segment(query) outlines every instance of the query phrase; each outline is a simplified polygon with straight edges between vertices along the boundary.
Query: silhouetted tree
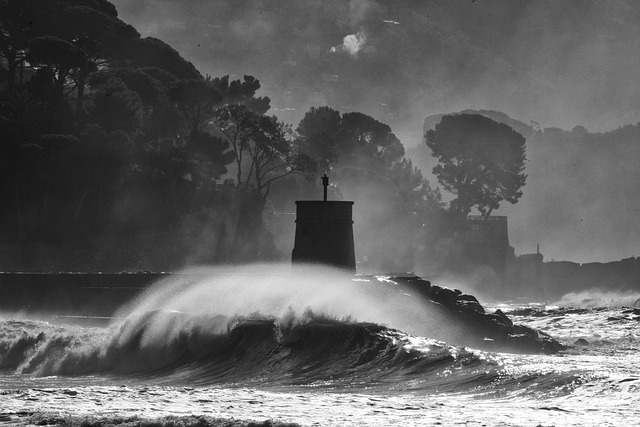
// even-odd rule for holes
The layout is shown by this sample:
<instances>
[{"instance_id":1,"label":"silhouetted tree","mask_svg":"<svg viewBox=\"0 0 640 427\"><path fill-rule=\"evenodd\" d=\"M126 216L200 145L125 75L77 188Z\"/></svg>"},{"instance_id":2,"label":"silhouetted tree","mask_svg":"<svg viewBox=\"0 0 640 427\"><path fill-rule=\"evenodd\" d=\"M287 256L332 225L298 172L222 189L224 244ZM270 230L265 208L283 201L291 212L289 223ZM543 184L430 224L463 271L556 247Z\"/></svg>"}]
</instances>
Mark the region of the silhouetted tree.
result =
<instances>
[{"instance_id":1,"label":"silhouetted tree","mask_svg":"<svg viewBox=\"0 0 640 427\"><path fill-rule=\"evenodd\" d=\"M444 188L457 196L450 204L450 210L458 215L466 217L474 206L485 216L489 216L493 210L498 208L501 201L505 200L510 203L516 203L522 195L521 189L525 184L526 176L523 172L525 165L525 138L508 126L477 114L457 114L443 117L440 123L426 133L426 143L440 164L432 170Z\"/></svg>"},{"instance_id":2,"label":"silhouetted tree","mask_svg":"<svg viewBox=\"0 0 640 427\"><path fill-rule=\"evenodd\" d=\"M53 26L51 33L70 42L81 51L85 60L82 65L72 70L69 74L69 79L76 97L76 111L77 115L82 115L87 80L93 72L107 67L113 62L127 53L129 45L139 39L140 35L134 28L118 19L117 12L112 4L104 0L77 0L69 1L69 7L60 8L52 18Z\"/></svg>"},{"instance_id":3,"label":"silhouetted tree","mask_svg":"<svg viewBox=\"0 0 640 427\"><path fill-rule=\"evenodd\" d=\"M172 74L179 79L189 80L190 79L202 79L202 76L192 63L187 61L173 48L161 40L151 37L139 38L130 40L126 45L126 50L124 51L117 64L123 66L136 67L155 67L163 69Z\"/></svg>"},{"instance_id":4,"label":"silhouetted tree","mask_svg":"<svg viewBox=\"0 0 640 427\"><path fill-rule=\"evenodd\" d=\"M90 111L90 119L101 126L108 132L112 132L118 130L122 130L131 134L138 129L141 123L142 113L142 103L138 95L127 87L119 78L110 78L98 90L94 98L94 103L93 107Z\"/></svg>"},{"instance_id":5,"label":"silhouetted tree","mask_svg":"<svg viewBox=\"0 0 640 427\"><path fill-rule=\"evenodd\" d=\"M294 153L292 141L290 135L290 127L279 121L274 117L265 116L250 110L246 105L235 104L225 106L217 109L214 118L214 123L217 130L229 143L233 152L236 169L236 178L239 185L255 187L256 191L264 198L268 195L272 182L294 173L306 173L313 169L313 163L307 156Z\"/></svg>"},{"instance_id":6,"label":"silhouetted tree","mask_svg":"<svg viewBox=\"0 0 640 427\"><path fill-rule=\"evenodd\" d=\"M264 114L270 109L270 99L267 97L259 97L255 95L261 86L259 80L252 76L245 75L242 80L237 80L229 81L229 76L228 75L218 78L208 79L212 85L224 99L223 104L226 105L240 104L245 105L247 109L258 114Z\"/></svg>"},{"instance_id":7,"label":"silhouetted tree","mask_svg":"<svg viewBox=\"0 0 640 427\"><path fill-rule=\"evenodd\" d=\"M221 138L213 136L205 132L193 131L190 136L187 144L188 152L191 158L192 162L196 162L195 172L209 180L217 180L227 173L226 165L232 163L234 158L233 152L229 150L229 142Z\"/></svg>"},{"instance_id":8,"label":"silhouetted tree","mask_svg":"<svg viewBox=\"0 0 640 427\"><path fill-rule=\"evenodd\" d=\"M245 178L243 174L244 156L248 149L254 131L255 125L259 117L257 114L250 111L243 105L235 105L224 106L216 110L213 122L216 128L229 143L233 152L236 169L236 181L239 185L243 183Z\"/></svg>"},{"instance_id":9,"label":"silhouetted tree","mask_svg":"<svg viewBox=\"0 0 640 427\"><path fill-rule=\"evenodd\" d=\"M119 20L114 6L106 0L63 0L57 1L31 0L1 0L0 5L0 54L5 57L8 65L7 76L8 91L13 91L17 77L17 69L20 68L19 84L23 83L24 74L31 74L30 69L37 66L39 70L48 70L48 74L54 81L59 93L69 94L73 92L75 96L77 114L82 113L86 80L92 72L105 66L114 59L127 55L128 47L141 37L135 29Z\"/></svg>"},{"instance_id":10,"label":"silhouetted tree","mask_svg":"<svg viewBox=\"0 0 640 427\"><path fill-rule=\"evenodd\" d=\"M294 173L306 174L315 170L315 165L307 155L299 153L294 154L290 126L277 120L276 116L260 116L256 122L253 134L253 142L249 144L247 148L251 161L251 168L249 172L249 179L253 174L256 189L264 198L268 196L272 183Z\"/></svg>"},{"instance_id":11,"label":"silhouetted tree","mask_svg":"<svg viewBox=\"0 0 640 427\"><path fill-rule=\"evenodd\" d=\"M35 243L52 243L58 261L80 246L107 238L122 242L122 259L132 258L130 242L146 232L169 233L166 239L172 253L180 252L180 244L191 245L188 232L211 231L211 258L197 258L205 262L253 260L273 254L272 238L263 223L262 212L273 181L312 168L309 159L293 150L289 126L264 114L270 109L270 98L256 95L261 83L251 75L232 81L229 77L205 78L173 48L156 38L141 38L136 29L120 20L113 4L106 0L0 0L0 201L0 242L28 247ZM238 186L218 184L234 161L237 166ZM161 268L174 268L183 261L177 257L172 265L160 264Z\"/></svg>"},{"instance_id":12,"label":"silhouetted tree","mask_svg":"<svg viewBox=\"0 0 640 427\"><path fill-rule=\"evenodd\" d=\"M187 135L194 132L202 132L209 124L214 112L214 107L221 102L223 98L210 81L202 79L191 79L187 80L179 80L170 88L169 93L171 99L174 103L180 115L184 130Z\"/></svg>"},{"instance_id":13,"label":"silhouetted tree","mask_svg":"<svg viewBox=\"0 0 640 427\"><path fill-rule=\"evenodd\" d=\"M111 78L115 78L123 82L126 87L137 94L142 104L142 131L148 139L174 137L185 131L181 127L184 123L181 119L180 109L176 108L175 102L170 99L169 94L170 90L178 81L176 77L164 70L154 67L145 67L143 68L126 68L108 69L92 74L89 82L94 90L98 90L106 84Z\"/></svg>"},{"instance_id":14,"label":"silhouetted tree","mask_svg":"<svg viewBox=\"0 0 640 427\"><path fill-rule=\"evenodd\" d=\"M384 169L388 169L394 164L402 159L404 155L404 147L397 137L393 133L390 127L362 113L354 112L343 114L340 135L339 155L342 161L346 161L352 164L358 164L369 167Z\"/></svg>"},{"instance_id":15,"label":"silhouetted tree","mask_svg":"<svg viewBox=\"0 0 640 427\"><path fill-rule=\"evenodd\" d=\"M27 58L31 65L35 66L46 67L51 78L58 93L58 96L61 100L65 95L65 86L71 74L76 71L88 66L88 59L83 51L72 43L58 37L52 36L41 36L32 39L29 43L29 52Z\"/></svg>"},{"instance_id":16,"label":"silhouetted tree","mask_svg":"<svg viewBox=\"0 0 640 427\"><path fill-rule=\"evenodd\" d=\"M340 133L341 123L341 116L339 112L326 106L320 107L312 107L305 115L300 122L296 130L298 137L297 143L301 151L305 152L318 163L319 170L324 171L328 170L338 159L338 148L337 146Z\"/></svg>"},{"instance_id":17,"label":"silhouetted tree","mask_svg":"<svg viewBox=\"0 0 640 427\"><path fill-rule=\"evenodd\" d=\"M405 209L414 214L423 221L429 216L440 211L443 207L440 191L437 187L434 191L428 180L424 178L420 170L412 164L411 160L404 158L402 160L394 163L389 172L389 178L396 188L399 195L403 201Z\"/></svg>"},{"instance_id":18,"label":"silhouetted tree","mask_svg":"<svg viewBox=\"0 0 640 427\"><path fill-rule=\"evenodd\" d=\"M17 77L17 71L23 60L29 43L29 40L37 34L36 29L38 25L43 23L49 7L48 2L43 2L40 0L0 0L0 52L7 62L7 87L9 92L13 91Z\"/></svg>"},{"instance_id":19,"label":"silhouetted tree","mask_svg":"<svg viewBox=\"0 0 640 427\"><path fill-rule=\"evenodd\" d=\"M379 173L385 174L392 166L396 162L400 161L404 155L404 149L402 144L393 133L388 125L382 123L367 115L357 112L342 114L328 107L313 107L302 119L297 129L299 149L313 158L321 167L328 168L340 165L345 166L369 168Z\"/></svg>"}]
</instances>

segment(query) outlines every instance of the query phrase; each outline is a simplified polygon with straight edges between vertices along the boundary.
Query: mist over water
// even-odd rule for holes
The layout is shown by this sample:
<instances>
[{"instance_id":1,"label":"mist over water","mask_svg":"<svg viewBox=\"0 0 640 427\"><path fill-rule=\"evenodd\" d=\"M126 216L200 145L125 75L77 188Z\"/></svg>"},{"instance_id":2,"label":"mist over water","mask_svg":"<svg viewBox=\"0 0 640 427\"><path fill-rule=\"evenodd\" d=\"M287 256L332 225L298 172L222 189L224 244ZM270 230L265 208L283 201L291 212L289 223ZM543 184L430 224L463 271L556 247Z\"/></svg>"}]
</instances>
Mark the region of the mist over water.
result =
<instances>
[{"instance_id":1,"label":"mist over water","mask_svg":"<svg viewBox=\"0 0 640 427\"><path fill-rule=\"evenodd\" d=\"M570 345L580 338L586 344L555 355L495 353L454 346L430 338L448 327L449 320L430 313L417 296L409 297L385 276L354 276L322 266L257 265L192 269L157 283L117 314L122 317L104 329L54 324L31 319L0 319L0 390L3 400L3 414L9 422L41 410L46 421L62 414L101 416L108 420L129 416L152 419L159 425L175 425L177 415L208 415L255 419L257 415L308 423L310 414L322 425L354 425L359 419L378 426L415 422L421 425L445 425L453 420L459 423L522 425L544 422L551 425L603 425L613 419L613 426L637 417L637 311L614 308L594 310L545 310L539 315L515 314L513 319L554 334ZM579 302L587 298L616 298L594 293L567 297ZM158 416L172 416L170 420L155 420Z\"/></svg>"},{"instance_id":2,"label":"mist over water","mask_svg":"<svg viewBox=\"0 0 640 427\"><path fill-rule=\"evenodd\" d=\"M102 374L119 375L137 374L155 382L205 384L229 381L304 383L315 381L340 384L398 380L405 377L432 375L429 366L485 363L472 352L454 347L430 337L447 333L445 316L429 311L420 298L400 291L396 283L384 277L356 276L325 267L257 264L245 266L193 269L157 283L117 313L111 325L105 328L89 328L24 319L8 319L0 322L0 368L37 376Z\"/></svg>"}]
</instances>

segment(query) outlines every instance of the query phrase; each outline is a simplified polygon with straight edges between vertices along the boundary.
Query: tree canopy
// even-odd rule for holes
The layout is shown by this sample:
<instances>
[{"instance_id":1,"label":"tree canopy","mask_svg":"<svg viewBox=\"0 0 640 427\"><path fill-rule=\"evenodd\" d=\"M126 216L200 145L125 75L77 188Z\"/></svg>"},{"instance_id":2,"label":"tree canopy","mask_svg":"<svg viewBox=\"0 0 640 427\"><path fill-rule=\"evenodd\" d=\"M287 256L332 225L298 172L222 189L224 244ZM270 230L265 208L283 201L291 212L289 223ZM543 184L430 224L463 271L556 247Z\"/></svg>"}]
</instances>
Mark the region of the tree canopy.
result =
<instances>
[{"instance_id":1,"label":"tree canopy","mask_svg":"<svg viewBox=\"0 0 640 427\"><path fill-rule=\"evenodd\" d=\"M354 112L342 114L328 107L312 107L305 115L297 128L298 142L302 150L308 153L317 161L320 167L336 166L338 164L370 168L377 171L387 170L396 162L401 160L404 155L404 147L389 126L376 120L372 117L362 113Z\"/></svg>"},{"instance_id":2,"label":"tree canopy","mask_svg":"<svg viewBox=\"0 0 640 427\"><path fill-rule=\"evenodd\" d=\"M419 216L440 207L440 196L438 191L433 189L418 168L414 167L410 160L404 157L404 147L389 126L363 113L353 112L342 114L332 108L324 106L311 108L305 115L297 128L297 145L299 151L308 154L318 166L318 172L343 170L348 169L367 176L369 180L377 181L393 191L395 196L400 198L400 204L406 212Z\"/></svg>"},{"instance_id":3,"label":"tree canopy","mask_svg":"<svg viewBox=\"0 0 640 427\"><path fill-rule=\"evenodd\" d=\"M526 176L523 172L525 167L525 138L508 126L478 114L459 114L446 116L431 130L426 133L426 143L439 163L432 171L444 188L457 196L450 204L450 211L466 217L475 206L484 216L489 216L493 210L498 208L501 201L516 203L523 194L521 190L525 184Z\"/></svg>"},{"instance_id":4,"label":"tree canopy","mask_svg":"<svg viewBox=\"0 0 640 427\"><path fill-rule=\"evenodd\" d=\"M168 255L184 245L206 248L195 262L236 261L274 252L266 249L269 241L262 219L265 198L274 181L307 167L292 150L290 127L265 113L270 109L270 98L258 95L260 80L248 75L240 79L203 77L197 69L169 45L156 38L142 38L135 28L120 20L115 7L107 0L0 0L0 201L0 244L30 245L48 242L57 245L76 245L108 238L133 240L148 231L170 234L163 244ZM230 140L216 126L223 111L246 111L250 120L241 129L247 143L234 152ZM153 257L164 268L179 267L191 249L185 249L174 258ZM234 185L229 167L239 155L247 172ZM128 254L132 263L141 256ZM68 263L76 257L57 260ZM128 257L123 249L120 262ZM104 258L115 263L117 257ZM257 239L265 243L252 245Z\"/></svg>"},{"instance_id":5,"label":"tree canopy","mask_svg":"<svg viewBox=\"0 0 640 427\"><path fill-rule=\"evenodd\" d=\"M360 224L386 230L397 238L394 249L389 252L389 242L372 233L369 238L379 255L392 253L390 269L411 269L411 247L422 233L426 216L440 209L440 195L404 155L404 147L388 125L360 112L340 113L328 107L311 108L294 133L290 125L269 114L271 100L259 93L261 86L256 76L206 78L173 48L157 38L142 38L136 29L120 20L114 6L107 0L0 0L0 219L0 248L16 254L17 268L33 269L37 259L52 259L47 268L79 270L90 268L174 269L189 263L239 262L270 259L278 253L263 214L284 194L288 205L279 207L281 212L290 210L296 190L300 198L312 195L320 186L312 178L327 170L332 176L332 196L361 197L372 204L362 210L365 216ZM22 256L21 251L52 244L46 256ZM82 246L88 255L84 260L75 255ZM288 257L290 250L282 248L281 256ZM161 236L155 242L149 236Z\"/></svg>"},{"instance_id":6,"label":"tree canopy","mask_svg":"<svg viewBox=\"0 0 640 427\"><path fill-rule=\"evenodd\" d=\"M242 104L233 104L220 107L215 112L213 122L216 129L228 143L231 147L236 168L236 179L238 184L247 187L253 187L261 197L266 197L269 193L272 183L294 173L308 174L314 170L314 165L306 155L295 152L292 139L290 126L280 121L274 116L270 117L251 110L249 106Z\"/></svg>"}]
</instances>

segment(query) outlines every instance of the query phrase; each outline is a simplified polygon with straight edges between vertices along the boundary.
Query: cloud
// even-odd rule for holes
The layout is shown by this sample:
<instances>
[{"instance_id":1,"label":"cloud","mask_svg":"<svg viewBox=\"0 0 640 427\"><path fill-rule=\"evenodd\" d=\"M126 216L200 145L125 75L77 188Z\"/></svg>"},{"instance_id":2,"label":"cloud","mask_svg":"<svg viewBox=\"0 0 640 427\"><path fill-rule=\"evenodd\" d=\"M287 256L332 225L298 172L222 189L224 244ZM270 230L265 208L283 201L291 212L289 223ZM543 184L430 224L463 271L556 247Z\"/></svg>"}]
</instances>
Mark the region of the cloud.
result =
<instances>
[{"instance_id":1,"label":"cloud","mask_svg":"<svg viewBox=\"0 0 640 427\"><path fill-rule=\"evenodd\" d=\"M346 52L355 57L363 49L367 39L365 32L360 31L355 34L351 34L344 37L342 45L340 45L331 49L332 52Z\"/></svg>"}]
</instances>

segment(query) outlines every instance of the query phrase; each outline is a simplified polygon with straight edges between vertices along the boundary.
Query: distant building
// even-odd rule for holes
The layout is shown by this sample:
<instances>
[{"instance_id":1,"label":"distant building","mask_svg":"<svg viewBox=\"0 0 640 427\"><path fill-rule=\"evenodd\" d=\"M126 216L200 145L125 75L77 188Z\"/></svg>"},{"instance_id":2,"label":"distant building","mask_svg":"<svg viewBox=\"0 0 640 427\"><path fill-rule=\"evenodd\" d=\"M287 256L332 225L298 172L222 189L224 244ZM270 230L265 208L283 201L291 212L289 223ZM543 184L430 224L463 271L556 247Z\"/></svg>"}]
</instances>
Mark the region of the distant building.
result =
<instances>
[{"instance_id":1,"label":"distant building","mask_svg":"<svg viewBox=\"0 0 640 427\"><path fill-rule=\"evenodd\" d=\"M506 282L508 290L508 294L524 296L535 298L544 294L543 286L544 268L544 258L539 249L539 244L536 253L524 254L518 256L514 256L508 263L506 277Z\"/></svg>"},{"instance_id":2,"label":"distant building","mask_svg":"<svg viewBox=\"0 0 640 427\"><path fill-rule=\"evenodd\" d=\"M505 275L508 261L514 256L514 248L510 246L508 234L508 224L506 216L491 216L471 215L467 217L467 229L462 238L462 243L466 256L471 260L490 267L499 275Z\"/></svg>"},{"instance_id":3,"label":"distant building","mask_svg":"<svg viewBox=\"0 0 640 427\"><path fill-rule=\"evenodd\" d=\"M484 294L503 299L508 298L527 298L527 301L556 301L564 295L592 289L631 290L635 292L640 289L640 258L628 258L607 263L594 262L582 264L568 261L546 261L538 246L536 252L516 256L510 244L508 234L508 222L506 216L469 216L463 219L450 219L450 223L443 223L441 234L432 241L427 240L417 259L427 267L426 273L434 277L448 274L462 278L462 282L474 286ZM640 300L630 300L631 305L640 305Z\"/></svg>"},{"instance_id":4,"label":"distant building","mask_svg":"<svg viewBox=\"0 0 640 427\"><path fill-rule=\"evenodd\" d=\"M507 268L514 256L514 249L510 244L508 234L508 222L506 216L488 216L471 215L464 219L456 221L449 225L449 232L438 239L430 252L434 259L430 261L440 273L451 273L463 275L473 275L475 281L488 291L496 292L502 290L506 282Z\"/></svg>"}]
</instances>

